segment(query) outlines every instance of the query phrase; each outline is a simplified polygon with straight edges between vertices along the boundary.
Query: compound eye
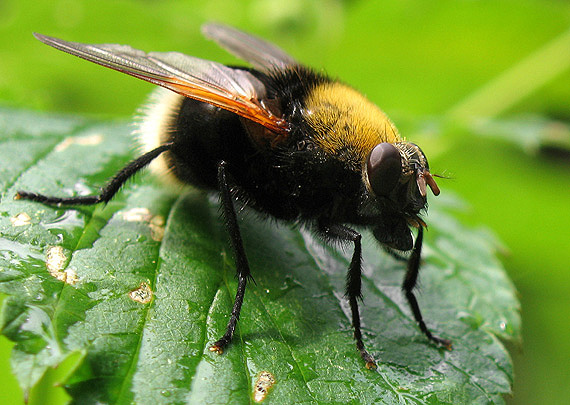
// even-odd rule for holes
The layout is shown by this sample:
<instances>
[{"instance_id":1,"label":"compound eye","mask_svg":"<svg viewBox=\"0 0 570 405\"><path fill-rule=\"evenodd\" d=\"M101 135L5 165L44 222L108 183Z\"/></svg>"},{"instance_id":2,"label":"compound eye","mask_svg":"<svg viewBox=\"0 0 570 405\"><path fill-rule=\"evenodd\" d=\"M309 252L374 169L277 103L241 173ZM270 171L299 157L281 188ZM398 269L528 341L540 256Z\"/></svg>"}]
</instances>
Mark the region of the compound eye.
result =
<instances>
[{"instance_id":1,"label":"compound eye","mask_svg":"<svg viewBox=\"0 0 570 405\"><path fill-rule=\"evenodd\" d=\"M367 159L366 170L369 184L372 191L376 196L387 196L395 187L398 183L402 172L401 161L401 157L399 152L395 146L389 143L380 143L373 149Z\"/></svg>"}]
</instances>

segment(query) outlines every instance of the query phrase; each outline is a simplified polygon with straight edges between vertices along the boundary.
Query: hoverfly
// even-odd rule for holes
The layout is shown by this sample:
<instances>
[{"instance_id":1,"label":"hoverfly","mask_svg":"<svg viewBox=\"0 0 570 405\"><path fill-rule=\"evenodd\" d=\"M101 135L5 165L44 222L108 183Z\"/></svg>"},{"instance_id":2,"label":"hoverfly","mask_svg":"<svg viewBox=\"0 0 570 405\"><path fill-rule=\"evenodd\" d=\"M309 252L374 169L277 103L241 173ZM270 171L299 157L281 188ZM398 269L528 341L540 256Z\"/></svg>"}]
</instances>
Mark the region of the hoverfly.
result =
<instances>
[{"instance_id":1,"label":"hoverfly","mask_svg":"<svg viewBox=\"0 0 570 405\"><path fill-rule=\"evenodd\" d=\"M122 168L95 196L55 197L20 190L15 197L58 206L90 205L109 202L131 176L151 163L166 178L220 194L223 216L235 258L238 284L235 300L225 334L209 348L221 354L232 339L251 275L240 232L235 206L237 200L254 210L281 221L301 223L327 241L353 244L354 249L347 276L346 293L350 306L357 349L369 369L377 365L365 348L361 333L358 300L361 296L361 234L352 227L368 228L383 247L393 251L411 251L402 289L422 332L436 344L450 348L451 342L433 335L425 324L413 291L418 277L425 224L419 213L426 208L428 186L435 196L440 192L430 172L426 157L418 146L402 139L394 125L384 113L361 94L347 85L300 64L276 46L233 28L216 24L206 24L202 32L228 51L250 63L253 67L232 67L175 52L163 53L146 53L127 46L111 44L87 45L36 34L39 40L57 49L163 87L156 92L140 129L146 152ZM411 228L418 229L414 243Z\"/></svg>"}]
</instances>

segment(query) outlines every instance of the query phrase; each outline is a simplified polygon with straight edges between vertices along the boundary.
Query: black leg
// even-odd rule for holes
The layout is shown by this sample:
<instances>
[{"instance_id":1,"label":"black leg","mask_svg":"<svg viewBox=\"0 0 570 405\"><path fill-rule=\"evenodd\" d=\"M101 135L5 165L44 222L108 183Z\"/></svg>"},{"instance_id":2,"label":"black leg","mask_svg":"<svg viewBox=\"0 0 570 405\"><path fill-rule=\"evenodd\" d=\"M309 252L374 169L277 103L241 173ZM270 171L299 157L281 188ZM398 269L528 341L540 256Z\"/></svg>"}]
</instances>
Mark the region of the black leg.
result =
<instances>
[{"instance_id":1,"label":"black leg","mask_svg":"<svg viewBox=\"0 0 570 405\"><path fill-rule=\"evenodd\" d=\"M418 235L415 244L408 262L408 266L404 282L402 288L405 294L407 300L412 310L415 319L423 333L432 341L450 350L452 345L451 341L434 336L427 327L424 321L417 301L413 291L416 285L419 271L423 238L423 229L420 225L418 232Z\"/></svg>"},{"instance_id":2,"label":"black leg","mask_svg":"<svg viewBox=\"0 0 570 405\"><path fill-rule=\"evenodd\" d=\"M228 176L226 172L226 162L221 161L218 166L218 184L226 227L230 236L230 241L235 258L238 284L235 300L225 334L217 341L210 346L210 350L219 354L223 353L224 347L231 342L239 317L244 298L247 281L251 278L249 266L245 252L239 228L228 181Z\"/></svg>"},{"instance_id":3,"label":"black leg","mask_svg":"<svg viewBox=\"0 0 570 405\"><path fill-rule=\"evenodd\" d=\"M129 178L149 164L162 153L172 148L172 144L168 143L160 146L153 150L144 154L131 162L117 173L101 190L100 194L96 196L83 196L62 198L58 197L48 196L31 192L23 191L18 191L14 198L34 201L50 205L60 206L83 205L93 205L102 202L109 202Z\"/></svg>"},{"instance_id":4,"label":"black leg","mask_svg":"<svg viewBox=\"0 0 570 405\"><path fill-rule=\"evenodd\" d=\"M368 369L376 369L375 359L366 351L362 338L358 303L358 299L362 299L361 286L361 256L362 252L361 245L361 234L350 228L340 225L333 225L331 226L324 226L320 228L326 238L339 239L345 241L349 241L354 243L354 250L347 274L346 291L346 297L348 298L351 310L352 322L354 329L354 337L356 341L356 346Z\"/></svg>"}]
</instances>

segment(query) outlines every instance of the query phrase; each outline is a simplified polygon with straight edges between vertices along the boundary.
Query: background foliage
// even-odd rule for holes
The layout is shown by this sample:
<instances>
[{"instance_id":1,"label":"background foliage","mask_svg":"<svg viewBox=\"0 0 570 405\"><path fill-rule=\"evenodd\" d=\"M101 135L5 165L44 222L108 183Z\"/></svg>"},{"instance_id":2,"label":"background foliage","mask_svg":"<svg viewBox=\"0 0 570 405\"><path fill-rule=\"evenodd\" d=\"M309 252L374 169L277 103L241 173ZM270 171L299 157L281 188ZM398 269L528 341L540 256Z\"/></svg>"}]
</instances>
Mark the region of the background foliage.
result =
<instances>
[{"instance_id":1,"label":"background foliage","mask_svg":"<svg viewBox=\"0 0 570 405\"><path fill-rule=\"evenodd\" d=\"M235 62L214 45L202 39L198 28L201 22L215 20L235 25L277 42L300 60L338 76L362 90L394 119L403 134L420 143L430 158L431 167L453 178L440 183L442 190L456 190L471 204L463 219L474 224L490 224L507 247L505 263L521 295L523 322L523 345L512 346L516 376L513 403L555 402L568 396L570 345L567 338L569 302L566 288L570 283L568 243L570 188L570 167L567 149L570 106L569 42L570 6L563 1L441 1L434 4L424 2L294 1L199 2L195 1L30 1L4 0L0 5L0 99L4 105L55 111L64 111L120 117L130 116L150 92L151 86L58 53L32 39L32 30L81 42L122 42L147 50L176 50L208 59ZM11 374L3 375L5 399L21 398ZM2 370L8 370L9 342L2 340Z\"/></svg>"}]
</instances>

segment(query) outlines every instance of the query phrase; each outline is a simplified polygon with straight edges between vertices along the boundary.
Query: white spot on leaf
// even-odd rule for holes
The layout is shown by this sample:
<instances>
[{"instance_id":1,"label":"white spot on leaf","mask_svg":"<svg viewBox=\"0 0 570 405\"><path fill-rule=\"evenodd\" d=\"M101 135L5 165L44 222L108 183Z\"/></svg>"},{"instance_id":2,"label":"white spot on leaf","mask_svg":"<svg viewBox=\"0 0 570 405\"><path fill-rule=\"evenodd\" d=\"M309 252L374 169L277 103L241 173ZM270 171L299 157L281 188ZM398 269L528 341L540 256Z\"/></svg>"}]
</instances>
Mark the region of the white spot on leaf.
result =
<instances>
[{"instance_id":1,"label":"white spot on leaf","mask_svg":"<svg viewBox=\"0 0 570 405\"><path fill-rule=\"evenodd\" d=\"M13 226L23 226L28 225L31 223L31 219L29 215L25 213L20 213L15 216L10 218L10 220Z\"/></svg>"},{"instance_id":2,"label":"white spot on leaf","mask_svg":"<svg viewBox=\"0 0 570 405\"><path fill-rule=\"evenodd\" d=\"M103 140L103 136L100 134L92 134L88 135L79 137L69 137L67 138L55 147L55 151L59 152L63 151L73 144L84 146L94 146L100 144Z\"/></svg>"},{"instance_id":3,"label":"white spot on leaf","mask_svg":"<svg viewBox=\"0 0 570 405\"><path fill-rule=\"evenodd\" d=\"M123 219L129 222L150 222L152 216L150 212L147 208L139 207L135 207L137 208L132 208L127 211L122 212Z\"/></svg>"},{"instance_id":4,"label":"white spot on leaf","mask_svg":"<svg viewBox=\"0 0 570 405\"><path fill-rule=\"evenodd\" d=\"M46 265L48 270L52 275L55 273L61 272L65 266L65 263L67 258L62 247L60 246L53 246L48 248L46 255Z\"/></svg>"},{"instance_id":5,"label":"white spot on leaf","mask_svg":"<svg viewBox=\"0 0 570 405\"><path fill-rule=\"evenodd\" d=\"M129 292L129 297L134 301L144 304L146 304L150 302L153 296L153 293L149 284L143 281L138 288L133 290Z\"/></svg>"},{"instance_id":6,"label":"white spot on leaf","mask_svg":"<svg viewBox=\"0 0 570 405\"><path fill-rule=\"evenodd\" d=\"M68 284L73 285L77 283L78 279L78 278L77 274L75 270L71 268L70 268L63 271L64 277L59 280L63 281Z\"/></svg>"},{"instance_id":7,"label":"white spot on leaf","mask_svg":"<svg viewBox=\"0 0 570 405\"><path fill-rule=\"evenodd\" d=\"M137 208L132 208L127 211L122 212L123 219L129 222L148 222L150 230L152 239L156 241L161 241L164 235L164 228L165 220L163 216L159 215L153 216L150 211L146 208L140 207L135 207Z\"/></svg>"},{"instance_id":8,"label":"white spot on leaf","mask_svg":"<svg viewBox=\"0 0 570 405\"><path fill-rule=\"evenodd\" d=\"M261 371L258 376L256 382L254 386L254 392L253 394L255 402L262 402L267 396L270 390L275 383L275 378L270 372L266 371Z\"/></svg>"},{"instance_id":9,"label":"white spot on leaf","mask_svg":"<svg viewBox=\"0 0 570 405\"><path fill-rule=\"evenodd\" d=\"M72 285L77 283L78 279L77 273L74 269L70 268L64 270L67 260L64 250L61 246L53 246L49 247L46 253L46 266L50 275L54 277L59 280Z\"/></svg>"},{"instance_id":10,"label":"white spot on leaf","mask_svg":"<svg viewBox=\"0 0 570 405\"><path fill-rule=\"evenodd\" d=\"M160 215L155 216L151 218L149 226L151 231L151 236L153 240L158 241L162 241L164 234L164 227L165 221L164 217Z\"/></svg>"}]
</instances>

